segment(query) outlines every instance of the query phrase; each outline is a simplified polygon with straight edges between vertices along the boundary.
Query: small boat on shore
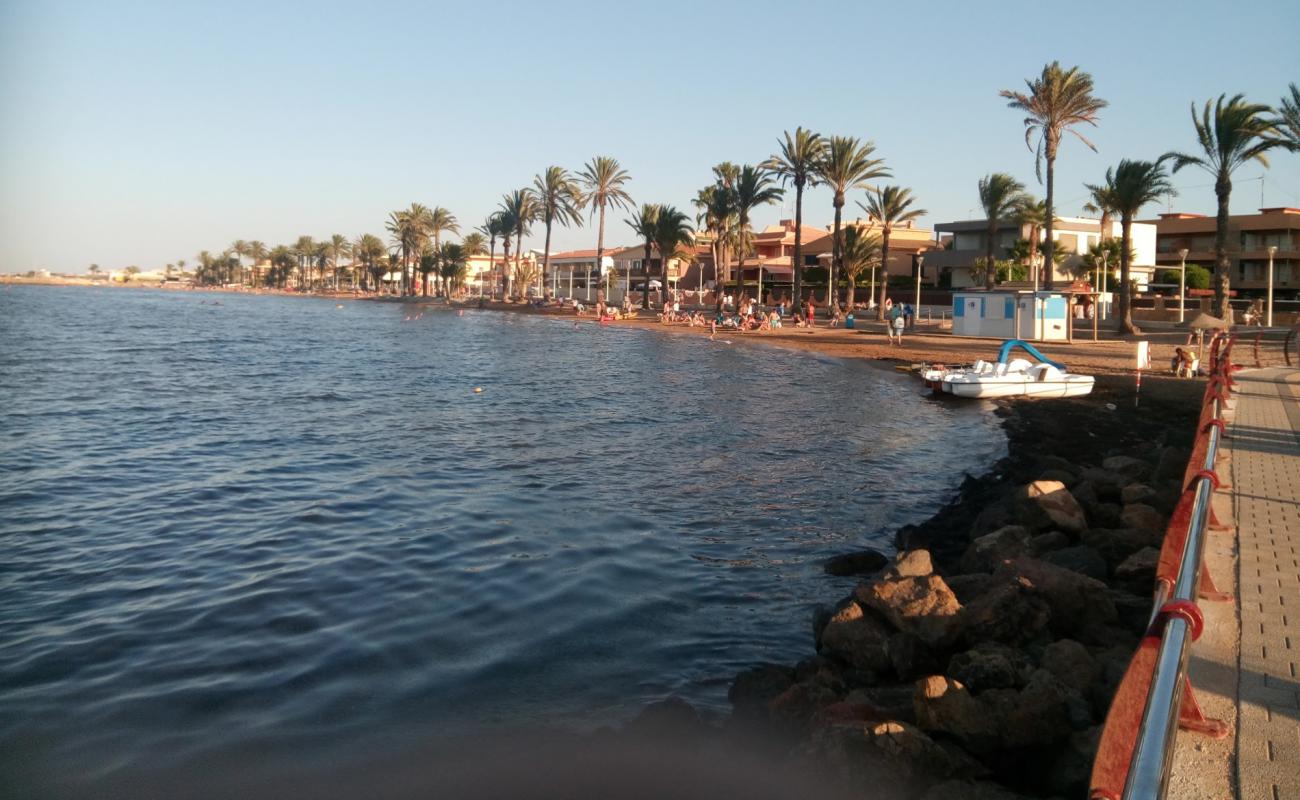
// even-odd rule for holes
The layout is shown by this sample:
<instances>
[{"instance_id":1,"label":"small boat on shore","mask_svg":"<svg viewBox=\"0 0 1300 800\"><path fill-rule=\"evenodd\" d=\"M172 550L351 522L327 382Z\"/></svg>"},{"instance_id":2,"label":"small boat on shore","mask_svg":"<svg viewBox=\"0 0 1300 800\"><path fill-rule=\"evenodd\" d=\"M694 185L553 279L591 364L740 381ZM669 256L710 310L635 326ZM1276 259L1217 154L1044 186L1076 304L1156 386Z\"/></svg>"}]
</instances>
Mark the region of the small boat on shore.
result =
<instances>
[{"instance_id":1,"label":"small boat on shore","mask_svg":"<svg viewBox=\"0 0 1300 800\"><path fill-rule=\"evenodd\" d=\"M997 362L978 361L969 367L947 368L937 364L922 372L922 376L928 386L936 392L967 398L1031 397L1056 398L1080 396L1090 394L1094 385L1094 376L1069 373L1064 364L1047 359L1030 344L1021 340L1009 340L1001 346ZM1039 361L1035 363L1023 358L1008 359L1011 351L1020 348Z\"/></svg>"}]
</instances>

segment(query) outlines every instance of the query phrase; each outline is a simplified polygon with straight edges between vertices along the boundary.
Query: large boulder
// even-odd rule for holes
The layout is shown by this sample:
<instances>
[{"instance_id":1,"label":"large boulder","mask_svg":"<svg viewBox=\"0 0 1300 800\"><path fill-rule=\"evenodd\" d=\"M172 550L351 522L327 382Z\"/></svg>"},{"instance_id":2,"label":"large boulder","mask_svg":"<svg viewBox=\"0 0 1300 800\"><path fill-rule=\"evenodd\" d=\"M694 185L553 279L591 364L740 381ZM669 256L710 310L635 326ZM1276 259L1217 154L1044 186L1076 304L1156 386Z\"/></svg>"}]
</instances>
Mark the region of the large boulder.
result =
<instances>
[{"instance_id":1,"label":"large boulder","mask_svg":"<svg viewBox=\"0 0 1300 800\"><path fill-rule=\"evenodd\" d=\"M939 668L939 659L933 649L911 633L900 631L890 636L886 644L886 650L895 674L899 680L912 680L921 675L932 673Z\"/></svg>"},{"instance_id":2,"label":"large boulder","mask_svg":"<svg viewBox=\"0 0 1300 800\"><path fill-rule=\"evenodd\" d=\"M865 606L877 612L895 628L912 634L929 646L937 646L947 639L953 618L959 613L961 606L956 597L939 575L930 575L914 577L885 578L858 587L854 597Z\"/></svg>"},{"instance_id":3,"label":"large boulder","mask_svg":"<svg viewBox=\"0 0 1300 800\"><path fill-rule=\"evenodd\" d=\"M1150 588L1154 583L1160 555L1160 551L1153 547L1146 547L1129 556L1116 566L1114 576L1116 581L1135 588Z\"/></svg>"},{"instance_id":4,"label":"large boulder","mask_svg":"<svg viewBox=\"0 0 1300 800\"><path fill-rule=\"evenodd\" d=\"M1181 482L1191 457L1191 450L1183 447L1172 446L1162 448L1151 476L1152 480L1156 481L1177 480Z\"/></svg>"},{"instance_id":5,"label":"large boulder","mask_svg":"<svg viewBox=\"0 0 1300 800\"><path fill-rule=\"evenodd\" d=\"M996 750L999 736L997 721L979 701L974 698L960 682L941 675L933 675L917 681L914 696L915 710L918 727L930 733L939 732L952 736L972 753L987 754Z\"/></svg>"},{"instance_id":6,"label":"large boulder","mask_svg":"<svg viewBox=\"0 0 1300 800\"><path fill-rule=\"evenodd\" d=\"M894 578L927 576L935 573L930 553L924 549L911 549L900 552L886 572L886 577Z\"/></svg>"},{"instance_id":7,"label":"large boulder","mask_svg":"<svg viewBox=\"0 0 1300 800\"><path fill-rule=\"evenodd\" d=\"M1075 729L1071 706L1072 701L1081 702L1081 698L1058 680L1048 671L1040 669L1034 672L1026 686L1016 696L1014 704L1006 710L999 722L1002 746L1009 748L1039 748L1052 745L1068 737Z\"/></svg>"},{"instance_id":8,"label":"large boulder","mask_svg":"<svg viewBox=\"0 0 1300 800\"><path fill-rule=\"evenodd\" d=\"M1031 538L1027 543L1026 549L1029 554L1041 557L1045 553L1062 549L1071 546L1072 540L1068 535L1060 531L1050 531Z\"/></svg>"},{"instance_id":9,"label":"large boulder","mask_svg":"<svg viewBox=\"0 0 1300 800\"><path fill-rule=\"evenodd\" d=\"M1155 489L1144 483L1133 483L1124 487L1121 492L1121 500L1126 505L1138 503L1149 503L1158 496Z\"/></svg>"},{"instance_id":10,"label":"large boulder","mask_svg":"<svg viewBox=\"0 0 1300 800\"><path fill-rule=\"evenodd\" d=\"M946 577L945 581L956 596L962 605L972 602L975 598L989 589L992 584L991 573L976 573L952 575Z\"/></svg>"},{"instance_id":11,"label":"large boulder","mask_svg":"<svg viewBox=\"0 0 1300 800\"><path fill-rule=\"evenodd\" d=\"M1030 671L1027 658L1015 649L993 643L984 643L972 649L952 655L945 674L964 684L969 690L977 694L990 689L1000 689L1017 688L1023 685Z\"/></svg>"},{"instance_id":12,"label":"large boulder","mask_svg":"<svg viewBox=\"0 0 1300 800\"><path fill-rule=\"evenodd\" d=\"M1032 593L1044 599L1051 611L1050 626L1057 634L1065 635L1097 622L1108 623L1117 619L1117 612L1109 597L1107 584L1047 562L1026 557L1004 564L995 575L995 579L1018 580L1025 583Z\"/></svg>"},{"instance_id":13,"label":"large boulder","mask_svg":"<svg viewBox=\"0 0 1300 800\"><path fill-rule=\"evenodd\" d=\"M1105 580L1108 575L1108 566L1106 561L1097 550L1086 545L1078 545L1057 550L1043 554L1040 558L1044 561L1098 580Z\"/></svg>"},{"instance_id":14,"label":"large boulder","mask_svg":"<svg viewBox=\"0 0 1300 800\"><path fill-rule=\"evenodd\" d=\"M755 666L739 673L734 680L728 692L728 697L737 716L745 718L757 718L766 719L768 703L788 689L794 682L795 677L794 670L780 665L767 663Z\"/></svg>"},{"instance_id":15,"label":"large boulder","mask_svg":"<svg viewBox=\"0 0 1300 800\"><path fill-rule=\"evenodd\" d=\"M1123 527L1146 530L1163 535L1168 521L1165 516L1152 507L1143 503L1131 503L1124 506L1121 513L1121 522Z\"/></svg>"},{"instance_id":16,"label":"large boulder","mask_svg":"<svg viewBox=\"0 0 1300 800\"><path fill-rule=\"evenodd\" d=\"M969 532L970 539L974 539L998 529L1015 523L1015 515L1010 502L1005 500L988 504L977 514Z\"/></svg>"},{"instance_id":17,"label":"large boulder","mask_svg":"<svg viewBox=\"0 0 1300 800\"><path fill-rule=\"evenodd\" d=\"M964 606L955 624L955 638L970 647L989 640L1013 644L1031 640L1038 637L1048 625L1051 615L1049 606L1028 581L1021 578L1006 580L999 576L986 591Z\"/></svg>"},{"instance_id":18,"label":"large boulder","mask_svg":"<svg viewBox=\"0 0 1300 800\"><path fill-rule=\"evenodd\" d=\"M872 752L885 758L906 777L928 783L938 777L973 777L987 774L987 770L968 755L957 749L943 746L917 727L900 721L893 720L866 725L860 729L862 738ZM879 780L879 775L862 776Z\"/></svg>"},{"instance_id":19,"label":"large boulder","mask_svg":"<svg viewBox=\"0 0 1300 800\"><path fill-rule=\"evenodd\" d=\"M889 563L889 559L883 554L874 550L864 550L833 556L823 563L823 568L826 573L835 576L847 576L869 574L879 571Z\"/></svg>"},{"instance_id":20,"label":"large boulder","mask_svg":"<svg viewBox=\"0 0 1300 800\"><path fill-rule=\"evenodd\" d=\"M1072 734L1067 743L1048 771L1047 786L1048 790L1061 797L1086 797L1089 786L1092 770L1102 731L1102 726L1098 725Z\"/></svg>"},{"instance_id":21,"label":"large boulder","mask_svg":"<svg viewBox=\"0 0 1300 800\"><path fill-rule=\"evenodd\" d=\"M1107 562L1112 567L1116 566L1129 556L1145 547L1159 547L1161 538L1158 533L1149 529L1131 528L1095 528L1084 532L1082 539L1084 544L1096 550Z\"/></svg>"},{"instance_id":22,"label":"large boulder","mask_svg":"<svg viewBox=\"0 0 1300 800\"><path fill-rule=\"evenodd\" d=\"M1085 469L1080 473L1081 483L1087 483L1090 491L1094 493L1096 498L1102 501L1114 502L1119 500L1122 488L1133 481L1118 473L1100 468L1091 467ZM1076 486L1075 491L1079 491L1080 487Z\"/></svg>"},{"instance_id":23,"label":"large boulder","mask_svg":"<svg viewBox=\"0 0 1300 800\"><path fill-rule=\"evenodd\" d=\"M1125 455L1117 455L1104 459L1101 466L1105 470L1122 476L1130 481L1138 481L1146 479L1152 473L1152 465L1145 460Z\"/></svg>"},{"instance_id":24,"label":"large boulder","mask_svg":"<svg viewBox=\"0 0 1300 800\"><path fill-rule=\"evenodd\" d=\"M1021 555L1026 551L1031 531L1023 526L1014 525L1004 527L973 540L962 556L960 568L965 573L991 572L1005 560Z\"/></svg>"},{"instance_id":25,"label":"large boulder","mask_svg":"<svg viewBox=\"0 0 1300 800\"><path fill-rule=\"evenodd\" d=\"M1039 664L1064 684L1085 696L1089 696L1100 675L1100 666L1086 648L1079 642L1067 639L1062 639L1051 643L1044 650Z\"/></svg>"},{"instance_id":26,"label":"large boulder","mask_svg":"<svg viewBox=\"0 0 1300 800\"><path fill-rule=\"evenodd\" d=\"M1039 530L1055 529L1078 533L1086 529L1087 522L1084 510L1061 481L1039 480L1026 485L1016 494L1016 507L1018 515L1024 524Z\"/></svg>"},{"instance_id":27,"label":"large boulder","mask_svg":"<svg viewBox=\"0 0 1300 800\"><path fill-rule=\"evenodd\" d=\"M820 652L844 661L855 669L877 675L887 673L893 666L886 646L892 631L875 614L867 611L858 602L848 601L835 612L822 630L820 641Z\"/></svg>"}]
</instances>

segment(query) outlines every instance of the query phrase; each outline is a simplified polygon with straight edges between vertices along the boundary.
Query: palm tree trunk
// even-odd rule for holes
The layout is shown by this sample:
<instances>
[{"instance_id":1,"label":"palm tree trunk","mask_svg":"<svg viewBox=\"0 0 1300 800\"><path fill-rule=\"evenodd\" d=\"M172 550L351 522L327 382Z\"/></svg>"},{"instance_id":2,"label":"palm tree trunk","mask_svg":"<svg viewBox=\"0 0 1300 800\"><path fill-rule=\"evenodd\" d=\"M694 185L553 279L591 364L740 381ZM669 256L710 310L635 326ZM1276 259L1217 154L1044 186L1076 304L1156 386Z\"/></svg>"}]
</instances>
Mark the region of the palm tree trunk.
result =
<instances>
[{"instance_id":1,"label":"palm tree trunk","mask_svg":"<svg viewBox=\"0 0 1300 800\"><path fill-rule=\"evenodd\" d=\"M1055 152L1047 152L1047 165L1046 196L1045 200L1046 212L1043 269L1045 273L1041 284L1044 289L1049 290L1053 289L1053 282L1054 262L1053 258L1054 248L1053 232L1054 206L1054 168Z\"/></svg>"},{"instance_id":2,"label":"palm tree trunk","mask_svg":"<svg viewBox=\"0 0 1300 800\"><path fill-rule=\"evenodd\" d=\"M599 203L599 211L598 238L595 269L598 275L602 274L603 252L603 244L605 228L605 215L606 207L603 198ZM591 272L588 272L585 283L587 290L586 295L590 295L589 289L591 276Z\"/></svg>"},{"instance_id":3,"label":"palm tree trunk","mask_svg":"<svg viewBox=\"0 0 1300 800\"><path fill-rule=\"evenodd\" d=\"M495 296L495 280L494 276L495 264L495 247L496 235L491 235L490 240L489 267L488 274L493 277L494 287L493 285L491 295ZM482 284L484 276L480 275L480 293L484 294Z\"/></svg>"},{"instance_id":4,"label":"palm tree trunk","mask_svg":"<svg viewBox=\"0 0 1300 800\"><path fill-rule=\"evenodd\" d=\"M515 270L517 274L521 267L522 243L523 226L522 224L517 227L516 232L515 263ZM515 290L519 290L517 286ZM526 294L526 287L524 290Z\"/></svg>"},{"instance_id":5,"label":"palm tree trunk","mask_svg":"<svg viewBox=\"0 0 1300 800\"><path fill-rule=\"evenodd\" d=\"M510 282L510 236L507 234L503 236L502 292L502 298L503 302L509 296ZM495 270L495 262L493 267Z\"/></svg>"},{"instance_id":6,"label":"palm tree trunk","mask_svg":"<svg viewBox=\"0 0 1300 800\"><path fill-rule=\"evenodd\" d=\"M642 308L649 309L649 293L650 289L649 285L651 272L651 265L652 245L651 240L647 238L644 244Z\"/></svg>"},{"instance_id":7,"label":"palm tree trunk","mask_svg":"<svg viewBox=\"0 0 1300 800\"><path fill-rule=\"evenodd\" d=\"M543 264L541 279L543 283L543 294L544 292L544 286L546 277L549 270L549 261L552 226L552 221L548 218L546 222L546 233L544 249Z\"/></svg>"},{"instance_id":8,"label":"palm tree trunk","mask_svg":"<svg viewBox=\"0 0 1300 800\"><path fill-rule=\"evenodd\" d=\"M996 277L995 258L995 241L997 234L998 222L996 218L990 218L988 226L986 248L986 274L984 283L986 290L994 290Z\"/></svg>"},{"instance_id":9,"label":"palm tree trunk","mask_svg":"<svg viewBox=\"0 0 1300 800\"><path fill-rule=\"evenodd\" d=\"M1121 261L1121 274L1119 290L1120 320L1118 328L1118 332L1122 334L1136 334L1141 332L1134 324L1132 317L1130 282L1130 258L1132 217L1127 213L1122 215Z\"/></svg>"},{"instance_id":10,"label":"palm tree trunk","mask_svg":"<svg viewBox=\"0 0 1300 800\"><path fill-rule=\"evenodd\" d=\"M889 275L888 270L889 245L891 231L889 227L882 227L880 294L878 304L877 318L881 321L885 321L885 305L887 297Z\"/></svg>"},{"instance_id":11,"label":"palm tree trunk","mask_svg":"<svg viewBox=\"0 0 1300 800\"><path fill-rule=\"evenodd\" d=\"M738 259L736 279L736 295L738 302L743 293L744 279L745 253L745 248L743 238L745 228L748 221L744 216L741 216L738 229L741 237L742 237L738 243Z\"/></svg>"},{"instance_id":12,"label":"palm tree trunk","mask_svg":"<svg viewBox=\"0 0 1300 800\"><path fill-rule=\"evenodd\" d=\"M856 274L850 275L846 274L846 292L845 305L851 314L853 306L855 300Z\"/></svg>"},{"instance_id":13,"label":"palm tree trunk","mask_svg":"<svg viewBox=\"0 0 1300 800\"><path fill-rule=\"evenodd\" d=\"M796 182L796 201L794 257L793 273L794 305L794 313L798 315L802 302L801 296L803 263L801 231L802 225L802 204L803 184Z\"/></svg>"},{"instance_id":14,"label":"palm tree trunk","mask_svg":"<svg viewBox=\"0 0 1300 800\"><path fill-rule=\"evenodd\" d=\"M1214 282L1215 288L1214 315L1223 320L1230 321L1230 310L1229 301L1231 261L1227 252L1227 233L1229 221L1229 207L1231 184L1229 177L1225 174L1218 177L1215 188L1218 205L1216 224L1215 248L1216 260Z\"/></svg>"},{"instance_id":15,"label":"palm tree trunk","mask_svg":"<svg viewBox=\"0 0 1300 800\"><path fill-rule=\"evenodd\" d=\"M836 272L841 260L841 232L842 210L844 199L843 195L837 192L833 200L834 210L833 239L833 249L832 258L828 273L828 284L826 300L826 305L829 313L830 306L836 301Z\"/></svg>"}]
</instances>

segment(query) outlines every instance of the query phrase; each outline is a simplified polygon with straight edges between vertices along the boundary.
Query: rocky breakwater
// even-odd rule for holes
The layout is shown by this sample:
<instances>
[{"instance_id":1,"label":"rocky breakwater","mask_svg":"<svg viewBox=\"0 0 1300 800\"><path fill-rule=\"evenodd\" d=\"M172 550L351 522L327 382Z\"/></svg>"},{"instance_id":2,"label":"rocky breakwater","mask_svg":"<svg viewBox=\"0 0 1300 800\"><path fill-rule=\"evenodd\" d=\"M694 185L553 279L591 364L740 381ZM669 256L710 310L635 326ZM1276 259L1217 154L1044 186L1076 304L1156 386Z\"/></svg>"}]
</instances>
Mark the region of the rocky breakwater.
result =
<instances>
[{"instance_id":1,"label":"rocky breakwater","mask_svg":"<svg viewBox=\"0 0 1300 800\"><path fill-rule=\"evenodd\" d=\"M828 572L866 571L852 595L817 613L813 628L817 654L793 667L765 665L740 674L732 686L733 726L764 730L791 756L830 765L837 775L862 786L890 787L906 796L933 798L1083 797L1105 713L1148 619L1157 550L1179 490L1194 421L1194 409L1185 403L1128 414L1096 402L1061 405L1018 404L1006 412L1011 454L988 476L968 479L960 497L927 523L898 532L899 554L893 560L861 554L828 563Z\"/></svg>"}]
</instances>

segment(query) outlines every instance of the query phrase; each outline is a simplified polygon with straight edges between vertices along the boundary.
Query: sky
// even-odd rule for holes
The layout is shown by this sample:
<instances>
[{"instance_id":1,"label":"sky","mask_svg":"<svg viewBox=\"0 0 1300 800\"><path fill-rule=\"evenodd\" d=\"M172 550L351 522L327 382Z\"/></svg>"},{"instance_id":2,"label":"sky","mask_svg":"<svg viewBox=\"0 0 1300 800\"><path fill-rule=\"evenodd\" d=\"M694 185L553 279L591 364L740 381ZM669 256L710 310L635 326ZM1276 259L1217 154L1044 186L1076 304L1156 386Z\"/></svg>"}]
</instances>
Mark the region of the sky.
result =
<instances>
[{"instance_id":1,"label":"sky","mask_svg":"<svg viewBox=\"0 0 1300 800\"><path fill-rule=\"evenodd\" d=\"M1300 75L1300 6L1292 0L1248 3L872 2L519 2L469 3L83 2L0 0L0 271L153 268L243 239L287 244L302 236L382 234L387 213L415 202L449 208L467 231L487 218L507 191L525 186L552 164L575 171L595 155L613 155L630 173L633 199L687 208L717 162L758 163L774 152L781 132L799 127L873 141L897 183L912 188L926 214L920 225L978 217L976 183L987 172L1007 171L1042 196L1018 114L997 93L1019 88L1053 59L1089 72L1108 107L1088 135L1099 152L1067 137L1057 161L1057 215L1079 214L1090 183L1123 158L1153 159L1168 150L1195 148L1189 107L1227 92L1274 105ZM1267 171L1252 163L1236 173L1232 213L1268 206L1300 206L1300 154L1278 153ZM1174 177L1178 197L1145 211L1215 212L1209 176L1188 168ZM552 251L595 247L595 226L553 232ZM831 196L820 188L805 197L805 221L822 227L832 220ZM620 211L607 221L606 245L636 243ZM756 227L793 215L793 192L787 202L755 213ZM855 217L862 192L850 196L844 215ZM543 228L537 225L525 245L541 248Z\"/></svg>"}]
</instances>

